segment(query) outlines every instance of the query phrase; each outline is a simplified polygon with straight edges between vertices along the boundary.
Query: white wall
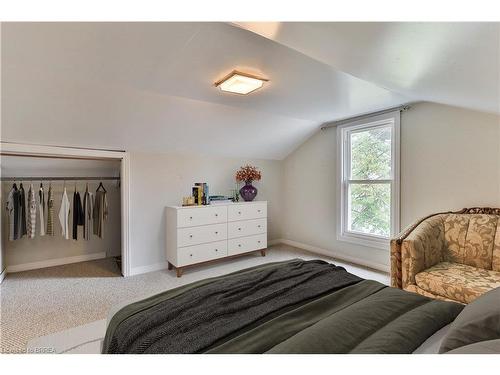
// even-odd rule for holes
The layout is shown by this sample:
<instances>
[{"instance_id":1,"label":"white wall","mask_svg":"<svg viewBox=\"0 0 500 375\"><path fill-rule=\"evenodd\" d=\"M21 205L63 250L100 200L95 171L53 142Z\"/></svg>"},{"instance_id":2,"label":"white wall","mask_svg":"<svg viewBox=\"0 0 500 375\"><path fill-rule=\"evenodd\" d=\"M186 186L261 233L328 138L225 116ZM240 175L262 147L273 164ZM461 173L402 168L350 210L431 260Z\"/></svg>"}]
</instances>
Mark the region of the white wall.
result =
<instances>
[{"instance_id":1,"label":"white wall","mask_svg":"<svg viewBox=\"0 0 500 375\"><path fill-rule=\"evenodd\" d=\"M500 116L429 103L418 103L401 116L401 222L402 228L424 215L442 210L452 210L477 205L500 206L500 193L499 189L500 169L499 149L500 137ZM319 131L284 160L284 191L283 238L327 250L340 257L357 258L365 262L387 268L389 261L389 251L354 245L336 240L337 202L335 193L336 159L336 129Z\"/></svg>"},{"instance_id":2,"label":"white wall","mask_svg":"<svg viewBox=\"0 0 500 375\"><path fill-rule=\"evenodd\" d=\"M131 153L130 157L131 195L131 203L130 207L131 217L130 227L131 251L131 265L133 273L144 267L160 267L165 264L165 207L169 205L180 205L183 196L190 195L192 185L196 182L208 182L211 194L229 195L229 190L234 188L234 173L239 167L248 163L257 166L262 172L262 180L254 184L258 190L257 200L267 200L269 221L268 236L270 240L280 238L282 233L282 192L283 170L281 161L237 159L205 156L200 155L141 153Z\"/></svg>"},{"instance_id":3,"label":"white wall","mask_svg":"<svg viewBox=\"0 0 500 375\"><path fill-rule=\"evenodd\" d=\"M419 103L402 114L401 139L401 223L403 227L409 225L418 218L434 212L460 209L465 207L478 206L500 207L500 159L500 116L491 114L431 103Z\"/></svg>"}]
</instances>

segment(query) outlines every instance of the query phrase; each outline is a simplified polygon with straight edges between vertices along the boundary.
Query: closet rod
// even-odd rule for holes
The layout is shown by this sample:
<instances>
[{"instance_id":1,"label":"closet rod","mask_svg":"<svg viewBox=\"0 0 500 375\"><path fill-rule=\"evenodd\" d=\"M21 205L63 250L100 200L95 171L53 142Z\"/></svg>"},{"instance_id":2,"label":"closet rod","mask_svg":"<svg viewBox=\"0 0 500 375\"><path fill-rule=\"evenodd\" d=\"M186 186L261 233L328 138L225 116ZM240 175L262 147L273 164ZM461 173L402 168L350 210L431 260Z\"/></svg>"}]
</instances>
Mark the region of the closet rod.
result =
<instances>
[{"instance_id":1,"label":"closet rod","mask_svg":"<svg viewBox=\"0 0 500 375\"><path fill-rule=\"evenodd\" d=\"M3 181L69 181L90 180L120 180L120 177L1 177L0 180Z\"/></svg>"},{"instance_id":2,"label":"closet rod","mask_svg":"<svg viewBox=\"0 0 500 375\"><path fill-rule=\"evenodd\" d=\"M22 154L10 152L0 152L0 156L22 157L33 158L37 158L60 159L82 160L105 161L121 161L121 159L117 158L90 157L86 156L64 156L48 155L26 154Z\"/></svg>"}]
</instances>

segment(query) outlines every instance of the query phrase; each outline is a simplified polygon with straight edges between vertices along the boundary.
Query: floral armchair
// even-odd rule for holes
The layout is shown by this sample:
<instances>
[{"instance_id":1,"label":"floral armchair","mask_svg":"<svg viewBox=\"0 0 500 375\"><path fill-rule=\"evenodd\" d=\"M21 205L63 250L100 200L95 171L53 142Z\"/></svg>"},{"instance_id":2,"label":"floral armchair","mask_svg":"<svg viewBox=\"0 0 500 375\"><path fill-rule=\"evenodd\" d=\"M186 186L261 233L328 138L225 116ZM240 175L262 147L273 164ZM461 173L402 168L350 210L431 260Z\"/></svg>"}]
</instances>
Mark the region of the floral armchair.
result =
<instances>
[{"instance_id":1,"label":"floral armchair","mask_svg":"<svg viewBox=\"0 0 500 375\"><path fill-rule=\"evenodd\" d=\"M398 237L391 239L391 285L409 291L434 298L464 303L468 303L487 291L500 286L500 208L470 208L459 211L434 214L420 220L406 229Z\"/></svg>"}]
</instances>

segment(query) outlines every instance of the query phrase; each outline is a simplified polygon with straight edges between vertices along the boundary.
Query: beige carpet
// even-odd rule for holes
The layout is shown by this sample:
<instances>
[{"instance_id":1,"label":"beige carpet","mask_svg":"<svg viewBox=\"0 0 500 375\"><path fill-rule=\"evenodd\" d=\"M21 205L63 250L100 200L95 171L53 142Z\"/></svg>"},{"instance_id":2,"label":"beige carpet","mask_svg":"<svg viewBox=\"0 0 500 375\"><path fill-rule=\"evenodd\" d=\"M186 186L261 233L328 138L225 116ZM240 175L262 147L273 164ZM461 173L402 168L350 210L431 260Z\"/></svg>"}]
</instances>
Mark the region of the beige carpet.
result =
<instances>
[{"instance_id":1,"label":"beige carpet","mask_svg":"<svg viewBox=\"0 0 500 375\"><path fill-rule=\"evenodd\" d=\"M266 257L255 254L211 264L187 269L182 278L176 278L172 271L160 271L124 278L119 275L119 270L113 259L106 259L9 274L0 287L0 343L2 353L25 353L28 340L106 318L109 309L118 303L142 296L159 292L198 280L235 271L244 268L264 263L295 258L312 259L317 258L333 261L331 258L320 256L284 245L277 245L270 248ZM387 284L389 280L389 275L334 261L337 265L342 265L349 271L362 277L377 280Z\"/></svg>"}]
</instances>

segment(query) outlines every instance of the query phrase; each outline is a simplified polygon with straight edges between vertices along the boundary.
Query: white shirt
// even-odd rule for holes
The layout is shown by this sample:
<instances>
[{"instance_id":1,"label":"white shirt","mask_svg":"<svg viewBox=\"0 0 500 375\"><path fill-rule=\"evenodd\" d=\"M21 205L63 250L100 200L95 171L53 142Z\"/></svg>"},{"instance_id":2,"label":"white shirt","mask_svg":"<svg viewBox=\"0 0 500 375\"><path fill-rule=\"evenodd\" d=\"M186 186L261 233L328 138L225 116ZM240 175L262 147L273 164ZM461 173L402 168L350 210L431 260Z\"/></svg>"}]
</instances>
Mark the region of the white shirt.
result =
<instances>
[{"instance_id":1,"label":"white shirt","mask_svg":"<svg viewBox=\"0 0 500 375\"><path fill-rule=\"evenodd\" d=\"M64 188L63 196L62 197L61 206L58 214L62 230L62 235L65 239L69 239L69 218L70 206L70 202L67 195L66 188Z\"/></svg>"}]
</instances>

